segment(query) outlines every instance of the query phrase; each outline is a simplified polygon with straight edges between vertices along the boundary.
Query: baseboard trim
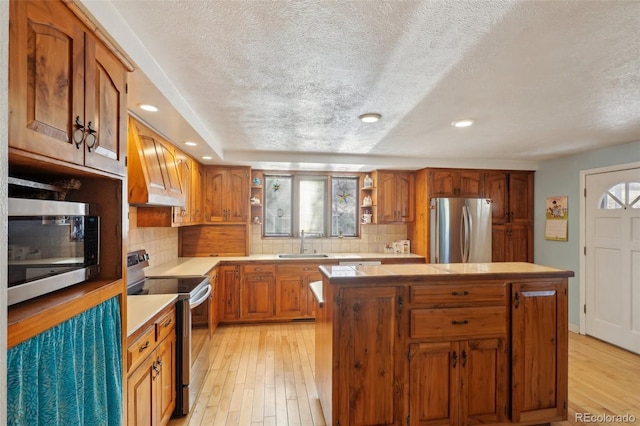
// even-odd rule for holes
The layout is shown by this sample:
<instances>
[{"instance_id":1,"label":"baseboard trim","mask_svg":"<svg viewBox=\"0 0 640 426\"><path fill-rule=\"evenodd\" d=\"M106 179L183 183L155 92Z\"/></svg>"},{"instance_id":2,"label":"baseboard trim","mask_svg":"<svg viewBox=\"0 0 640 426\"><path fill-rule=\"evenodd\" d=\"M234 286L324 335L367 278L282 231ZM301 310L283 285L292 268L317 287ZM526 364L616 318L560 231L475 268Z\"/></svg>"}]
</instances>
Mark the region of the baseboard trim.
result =
<instances>
[{"instance_id":1,"label":"baseboard trim","mask_svg":"<svg viewBox=\"0 0 640 426\"><path fill-rule=\"evenodd\" d=\"M580 329L579 325L574 324L570 323L568 323L568 330L571 332L578 334L580 334Z\"/></svg>"}]
</instances>

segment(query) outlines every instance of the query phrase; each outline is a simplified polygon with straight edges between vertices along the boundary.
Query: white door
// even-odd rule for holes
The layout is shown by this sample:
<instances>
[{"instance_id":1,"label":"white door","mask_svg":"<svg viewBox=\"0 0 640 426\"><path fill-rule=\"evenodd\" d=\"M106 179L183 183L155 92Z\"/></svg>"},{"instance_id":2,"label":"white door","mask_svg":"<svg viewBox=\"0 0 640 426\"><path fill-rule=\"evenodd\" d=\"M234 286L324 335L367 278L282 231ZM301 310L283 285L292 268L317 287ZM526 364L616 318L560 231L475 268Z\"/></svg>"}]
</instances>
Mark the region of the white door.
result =
<instances>
[{"instance_id":1,"label":"white door","mask_svg":"<svg viewBox=\"0 0 640 426\"><path fill-rule=\"evenodd\" d=\"M586 330L587 334L640 354L640 167L618 171L586 175L586 278Z\"/></svg>"}]
</instances>

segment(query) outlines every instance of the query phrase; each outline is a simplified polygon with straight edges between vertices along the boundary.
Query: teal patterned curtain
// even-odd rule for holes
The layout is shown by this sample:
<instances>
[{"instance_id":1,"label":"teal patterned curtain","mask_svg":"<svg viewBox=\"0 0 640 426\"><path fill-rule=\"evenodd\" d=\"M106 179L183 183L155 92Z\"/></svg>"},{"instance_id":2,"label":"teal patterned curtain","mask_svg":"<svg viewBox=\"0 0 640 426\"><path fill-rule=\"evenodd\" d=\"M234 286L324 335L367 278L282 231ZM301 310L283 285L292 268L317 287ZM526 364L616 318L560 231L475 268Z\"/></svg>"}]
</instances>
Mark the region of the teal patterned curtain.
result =
<instances>
[{"instance_id":1,"label":"teal patterned curtain","mask_svg":"<svg viewBox=\"0 0 640 426\"><path fill-rule=\"evenodd\" d=\"M115 297L41 334L10 349L7 355L7 413L9 425L65 425L121 425L123 413L122 388L121 325L119 300Z\"/></svg>"}]
</instances>

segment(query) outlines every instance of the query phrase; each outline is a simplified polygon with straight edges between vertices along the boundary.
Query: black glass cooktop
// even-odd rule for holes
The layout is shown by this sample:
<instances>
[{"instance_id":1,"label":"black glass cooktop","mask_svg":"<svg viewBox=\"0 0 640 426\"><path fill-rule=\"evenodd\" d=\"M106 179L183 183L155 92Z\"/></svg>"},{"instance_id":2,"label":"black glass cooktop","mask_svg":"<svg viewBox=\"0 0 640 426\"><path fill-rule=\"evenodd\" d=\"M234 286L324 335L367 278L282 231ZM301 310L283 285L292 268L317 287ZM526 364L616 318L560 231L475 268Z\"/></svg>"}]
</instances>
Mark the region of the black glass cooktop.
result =
<instances>
[{"instance_id":1,"label":"black glass cooktop","mask_svg":"<svg viewBox=\"0 0 640 426\"><path fill-rule=\"evenodd\" d=\"M147 278L141 282L133 285L128 288L128 295L161 294L178 294L187 295L191 294L202 285L204 285L208 281L208 277L185 277L181 278Z\"/></svg>"}]
</instances>

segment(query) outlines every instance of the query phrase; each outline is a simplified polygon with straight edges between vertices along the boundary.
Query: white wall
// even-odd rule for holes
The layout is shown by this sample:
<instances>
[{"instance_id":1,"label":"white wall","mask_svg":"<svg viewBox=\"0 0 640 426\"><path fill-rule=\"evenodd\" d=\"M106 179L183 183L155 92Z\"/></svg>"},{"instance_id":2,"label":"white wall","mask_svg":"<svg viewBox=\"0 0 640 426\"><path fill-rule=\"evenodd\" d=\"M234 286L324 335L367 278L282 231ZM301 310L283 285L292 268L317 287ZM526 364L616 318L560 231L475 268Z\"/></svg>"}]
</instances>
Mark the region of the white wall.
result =
<instances>
[{"instance_id":1,"label":"white wall","mask_svg":"<svg viewBox=\"0 0 640 426\"><path fill-rule=\"evenodd\" d=\"M9 1L0 1L0 132L0 229L5 230L1 234L6 236L7 222L7 187L8 165L7 157L8 137L8 51L9 15ZM0 355L0 380L0 424L6 424L6 355L7 327L7 303L6 299L7 279L7 237L0 239L0 282L2 287L0 291Z\"/></svg>"},{"instance_id":2,"label":"white wall","mask_svg":"<svg viewBox=\"0 0 640 426\"><path fill-rule=\"evenodd\" d=\"M579 323L580 308L579 293L579 267L582 250L579 244L580 211L580 171L596 168L636 162L640 161L640 141L608 148L600 149L540 162L535 177L534 252L534 259L535 263L571 270L575 272L575 277L569 279L569 321L577 330ZM549 241L544 239L545 213L545 197L560 196L568 195L568 242Z\"/></svg>"}]
</instances>

